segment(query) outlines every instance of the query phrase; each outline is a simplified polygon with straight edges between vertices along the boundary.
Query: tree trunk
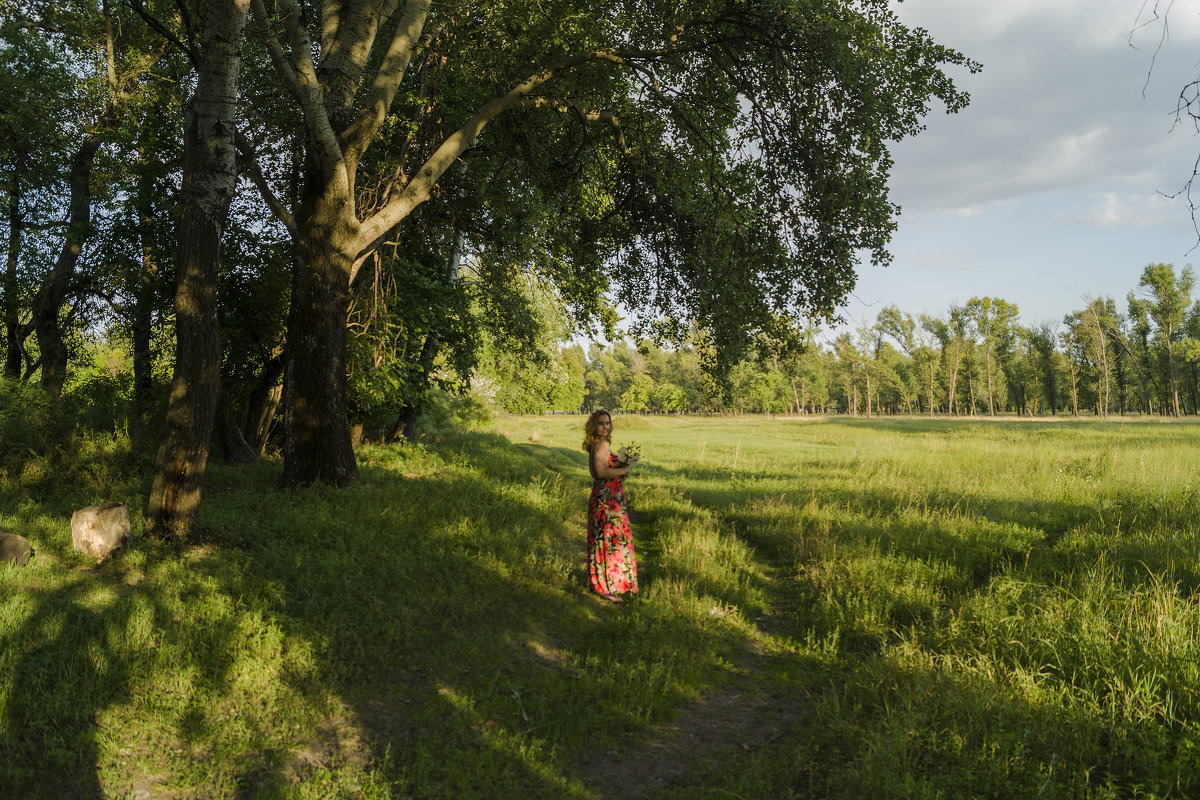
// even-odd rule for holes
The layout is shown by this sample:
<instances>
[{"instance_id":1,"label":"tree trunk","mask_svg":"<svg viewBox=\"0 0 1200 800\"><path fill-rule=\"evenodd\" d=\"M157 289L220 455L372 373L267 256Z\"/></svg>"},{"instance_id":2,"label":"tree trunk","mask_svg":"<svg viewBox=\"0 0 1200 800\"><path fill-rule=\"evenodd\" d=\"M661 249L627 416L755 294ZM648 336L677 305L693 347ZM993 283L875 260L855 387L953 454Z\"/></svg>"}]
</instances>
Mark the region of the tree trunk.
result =
<instances>
[{"instance_id":1,"label":"tree trunk","mask_svg":"<svg viewBox=\"0 0 1200 800\"><path fill-rule=\"evenodd\" d=\"M953 367L949 372L948 379L948 413L951 415L956 415L959 408L956 401L958 374L961 358L956 345Z\"/></svg>"},{"instance_id":2,"label":"tree trunk","mask_svg":"<svg viewBox=\"0 0 1200 800\"><path fill-rule=\"evenodd\" d=\"M928 387L929 415L931 419L935 417L935 402L934 398L935 392L935 370L934 365L930 362L929 371L929 378Z\"/></svg>"},{"instance_id":3,"label":"tree trunk","mask_svg":"<svg viewBox=\"0 0 1200 800\"><path fill-rule=\"evenodd\" d=\"M869 371L864 365L864 372L866 387L866 416L868 419L872 418L872 404L871 381Z\"/></svg>"},{"instance_id":4,"label":"tree trunk","mask_svg":"<svg viewBox=\"0 0 1200 800\"><path fill-rule=\"evenodd\" d=\"M1169 400L1171 401L1173 416L1180 417L1180 405L1176 367L1173 355L1173 349L1171 339L1173 331L1168 330L1166 333L1166 348L1168 372L1168 377L1170 392Z\"/></svg>"},{"instance_id":5,"label":"tree trunk","mask_svg":"<svg viewBox=\"0 0 1200 800\"><path fill-rule=\"evenodd\" d=\"M1100 368L1101 378L1098 382L1097 393L1099 398L1100 416L1105 418L1108 414L1110 391L1110 370L1108 360L1107 338L1102 327L1099 314L1093 306L1092 318L1096 328L1097 344L1100 360Z\"/></svg>"},{"instance_id":6,"label":"tree trunk","mask_svg":"<svg viewBox=\"0 0 1200 800\"><path fill-rule=\"evenodd\" d=\"M258 456L262 456L271 430L273 418L281 397L280 379L283 373L283 354L277 354L264 363L259 380L248 396L243 422L243 434L250 443Z\"/></svg>"},{"instance_id":7,"label":"tree trunk","mask_svg":"<svg viewBox=\"0 0 1200 800\"><path fill-rule=\"evenodd\" d=\"M973 362L968 366L967 387L969 411L969 416L975 417L976 413L976 389L974 383L974 366Z\"/></svg>"},{"instance_id":8,"label":"tree trunk","mask_svg":"<svg viewBox=\"0 0 1200 800\"><path fill-rule=\"evenodd\" d=\"M144 419L150 414L152 401L152 372L153 356L151 347L153 328L154 284L159 272L159 265L153 243L152 228L154 217L152 202L153 186L144 167L138 181L137 208L142 260L141 269L135 280L133 317L131 325L134 406L137 417Z\"/></svg>"},{"instance_id":9,"label":"tree trunk","mask_svg":"<svg viewBox=\"0 0 1200 800\"><path fill-rule=\"evenodd\" d=\"M177 279L175 296L177 356L165 423L147 515L147 530L155 535L186 534L195 526L201 497L201 482L206 465L220 386L221 347L217 303L220 240L236 182L233 122L240 54L249 0L214 0L205 9L196 89L186 119L181 214L178 226Z\"/></svg>"},{"instance_id":10,"label":"tree trunk","mask_svg":"<svg viewBox=\"0 0 1200 800\"><path fill-rule=\"evenodd\" d=\"M244 436L240 427L234 422L231 404L227 394L223 389L219 391L214 424L214 433L221 450L222 458L228 462L243 463L253 463L258 456Z\"/></svg>"},{"instance_id":11,"label":"tree trunk","mask_svg":"<svg viewBox=\"0 0 1200 800\"><path fill-rule=\"evenodd\" d=\"M20 309L18 277L17 273L24 226L20 205L21 200L19 174L14 170L8 193L9 202L7 212L8 236L4 284L4 309L6 340L4 375L11 378L20 378L24 359L22 343L28 332L23 332L19 317Z\"/></svg>"},{"instance_id":12,"label":"tree trunk","mask_svg":"<svg viewBox=\"0 0 1200 800\"><path fill-rule=\"evenodd\" d=\"M989 416L995 416L994 397L995 391L993 383L992 364L992 357L990 344L985 351L985 362L987 382L989 412Z\"/></svg>"},{"instance_id":13,"label":"tree trunk","mask_svg":"<svg viewBox=\"0 0 1200 800\"><path fill-rule=\"evenodd\" d=\"M153 356L151 348L153 329L152 292L139 280L134 302L133 317L131 328L133 376L133 394L135 413L143 421L152 411L152 368Z\"/></svg>"},{"instance_id":14,"label":"tree trunk","mask_svg":"<svg viewBox=\"0 0 1200 800\"><path fill-rule=\"evenodd\" d=\"M32 306L32 321L39 348L41 367L41 384L53 397L61 396L66 377L68 354L61 327L60 317L75 275L75 269L85 241L90 233L90 181L95 155L101 143L96 131L90 131L73 157L69 178L69 224L63 245L54 266L35 296Z\"/></svg>"},{"instance_id":15,"label":"tree trunk","mask_svg":"<svg viewBox=\"0 0 1200 800\"><path fill-rule=\"evenodd\" d=\"M358 478L345 401L346 361L346 329L352 256L337 246L348 244L349 234L339 212L347 204L329 195L306 199L304 206L309 218L300 222L301 235L294 273L286 341L283 397L284 419L284 485L304 485L319 482L340 487Z\"/></svg>"},{"instance_id":16,"label":"tree trunk","mask_svg":"<svg viewBox=\"0 0 1200 800\"><path fill-rule=\"evenodd\" d=\"M1073 359L1068 360L1070 368L1069 376L1070 384L1070 393L1072 412L1072 416L1079 416L1078 385L1078 376L1077 367Z\"/></svg>"}]
</instances>

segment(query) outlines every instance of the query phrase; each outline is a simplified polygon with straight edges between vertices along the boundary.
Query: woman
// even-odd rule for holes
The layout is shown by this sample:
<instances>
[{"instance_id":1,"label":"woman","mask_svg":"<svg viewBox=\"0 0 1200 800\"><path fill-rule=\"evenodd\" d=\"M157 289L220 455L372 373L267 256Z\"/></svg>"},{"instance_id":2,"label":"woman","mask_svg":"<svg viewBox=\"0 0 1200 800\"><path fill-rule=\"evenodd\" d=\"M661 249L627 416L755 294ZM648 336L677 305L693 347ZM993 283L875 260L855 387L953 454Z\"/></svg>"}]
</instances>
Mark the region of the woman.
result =
<instances>
[{"instance_id":1,"label":"woman","mask_svg":"<svg viewBox=\"0 0 1200 800\"><path fill-rule=\"evenodd\" d=\"M622 602L624 596L638 592L636 562L622 479L630 472L629 467L620 463L610 448L612 425L611 417L607 411L599 408L590 415L585 426L584 449L589 453L589 467L594 482L589 502L588 529L589 577L591 587L602 596L614 602Z\"/></svg>"}]
</instances>

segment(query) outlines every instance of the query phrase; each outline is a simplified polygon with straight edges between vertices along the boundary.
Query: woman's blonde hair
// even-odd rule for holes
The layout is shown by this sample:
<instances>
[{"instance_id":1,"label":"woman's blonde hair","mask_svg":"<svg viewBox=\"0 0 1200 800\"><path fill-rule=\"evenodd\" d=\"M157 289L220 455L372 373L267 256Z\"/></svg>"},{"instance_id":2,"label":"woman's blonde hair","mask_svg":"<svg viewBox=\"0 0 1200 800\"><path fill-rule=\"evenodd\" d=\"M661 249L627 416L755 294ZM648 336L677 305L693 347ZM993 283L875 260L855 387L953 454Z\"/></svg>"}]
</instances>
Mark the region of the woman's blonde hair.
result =
<instances>
[{"instance_id":1,"label":"woman's blonde hair","mask_svg":"<svg viewBox=\"0 0 1200 800\"><path fill-rule=\"evenodd\" d=\"M606 410L601 408L593 411L589 417L585 424L585 437L583 441L583 449L590 453L593 446L601 440L610 441L611 429L609 436L601 437L598 432L598 421L601 416L608 416L611 425L612 415Z\"/></svg>"}]
</instances>

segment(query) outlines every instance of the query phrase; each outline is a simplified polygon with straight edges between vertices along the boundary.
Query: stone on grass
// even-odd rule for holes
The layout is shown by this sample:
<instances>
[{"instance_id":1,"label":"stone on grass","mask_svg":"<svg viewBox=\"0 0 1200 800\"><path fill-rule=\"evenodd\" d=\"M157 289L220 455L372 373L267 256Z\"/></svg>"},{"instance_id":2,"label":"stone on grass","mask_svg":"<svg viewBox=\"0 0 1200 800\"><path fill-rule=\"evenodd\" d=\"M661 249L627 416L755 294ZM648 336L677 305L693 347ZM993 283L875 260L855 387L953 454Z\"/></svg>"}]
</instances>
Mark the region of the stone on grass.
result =
<instances>
[{"instance_id":1,"label":"stone on grass","mask_svg":"<svg viewBox=\"0 0 1200 800\"><path fill-rule=\"evenodd\" d=\"M33 551L29 541L22 536L15 534L11 534L0 531L0 564L18 567L23 567L32 555Z\"/></svg>"},{"instance_id":2,"label":"stone on grass","mask_svg":"<svg viewBox=\"0 0 1200 800\"><path fill-rule=\"evenodd\" d=\"M112 502L88 507L75 511L71 519L72 540L74 548L78 551L102 561L115 550L128 542L131 530L128 509L124 504Z\"/></svg>"}]
</instances>

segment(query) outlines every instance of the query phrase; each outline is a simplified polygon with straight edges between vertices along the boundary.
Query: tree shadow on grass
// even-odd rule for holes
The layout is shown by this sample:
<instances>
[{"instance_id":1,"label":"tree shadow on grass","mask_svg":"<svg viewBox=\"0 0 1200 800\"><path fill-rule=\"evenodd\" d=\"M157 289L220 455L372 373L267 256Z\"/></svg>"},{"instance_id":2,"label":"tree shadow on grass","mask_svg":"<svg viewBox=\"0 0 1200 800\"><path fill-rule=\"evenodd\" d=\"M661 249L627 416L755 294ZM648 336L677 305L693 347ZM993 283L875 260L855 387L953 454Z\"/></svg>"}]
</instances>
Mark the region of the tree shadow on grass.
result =
<instances>
[{"instance_id":1,"label":"tree shadow on grass","mask_svg":"<svg viewBox=\"0 0 1200 800\"><path fill-rule=\"evenodd\" d=\"M325 796L594 797L578 767L591 753L627 750L719 683L750 645L750 631L660 599L616 609L592 598L579 578L588 483L584 453L478 434L432 445L425 456L380 448L363 463L361 484L347 490L275 488L277 468L213 469L206 488L205 542L186 548L135 546L146 565L126 570L121 561L103 568L12 584L22 597L7 648L5 735L23 767L0 778L6 796L52 796L55 788L86 797L102 797L117 776L181 796L275 797L303 790ZM857 515L837 533L847 541L927 562L946 560L983 582L1021 554L1020 547L1002 543L973 556L960 530L898 519L902 497L866 487L828 498ZM681 499L722 519L724 534L740 537L782 569L795 564L787 532L741 488L720 488L718 473L644 469L637 492L689 480ZM698 573L648 565L647 593L677 580L740 606L754 601ZM969 507L987 509L992 525L1028 528L1031 517L1087 516L1085 507L1012 510L973 496ZM652 555L659 531L680 511L656 496L634 531ZM946 517L964 497L931 496L931 505ZM1033 559L1054 557L1052 542L1034 542ZM804 636L806 623L796 616L790 635ZM21 682L39 689L19 696Z\"/></svg>"},{"instance_id":2,"label":"tree shadow on grass","mask_svg":"<svg viewBox=\"0 0 1200 800\"><path fill-rule=\"evenodd\" d=\"M6 696L4 700L3 731L4 766L0 771L0 795L7 797L75 797L87 799L105 797L98 774L97 711L129 697L128 667L110 639L125 621L122 610L95 610L83 601L90 590L88 578L80 576L52 590L28 590L25 600L36 608L17 629L4 631Z\"/></svg>"},{"instance_id":3,"label":"tree shadow on grass","mask_svg":"<svg viewBox=\"0 0 1200 800\"><path fill-rule=\"evenodd\" d=\"M590 797L575 770L582 754L597 746L620 747L649 731L723 676L732 654L746 647L746 631L666 605L640 601L618 608L597 600L579 580L578 564L584 559L584 515L588 486L583 452L520 449L501 437L460 437L430 449L439 463L406 476L403 452L377 450L362 467L360 484L348 490L285 491L263 486L228 489L208 498L205 525L219 557L236 559L245 572L238 589L257 601L252 609L313 649L313 669L299 679L311 696L325 696L336 731L314 743L311 731L272 743L273 757L249 758L237 781L242 797L282 794L292 782L358 764L401 793L433 797Z\"/></svg>"}]
</instances>

